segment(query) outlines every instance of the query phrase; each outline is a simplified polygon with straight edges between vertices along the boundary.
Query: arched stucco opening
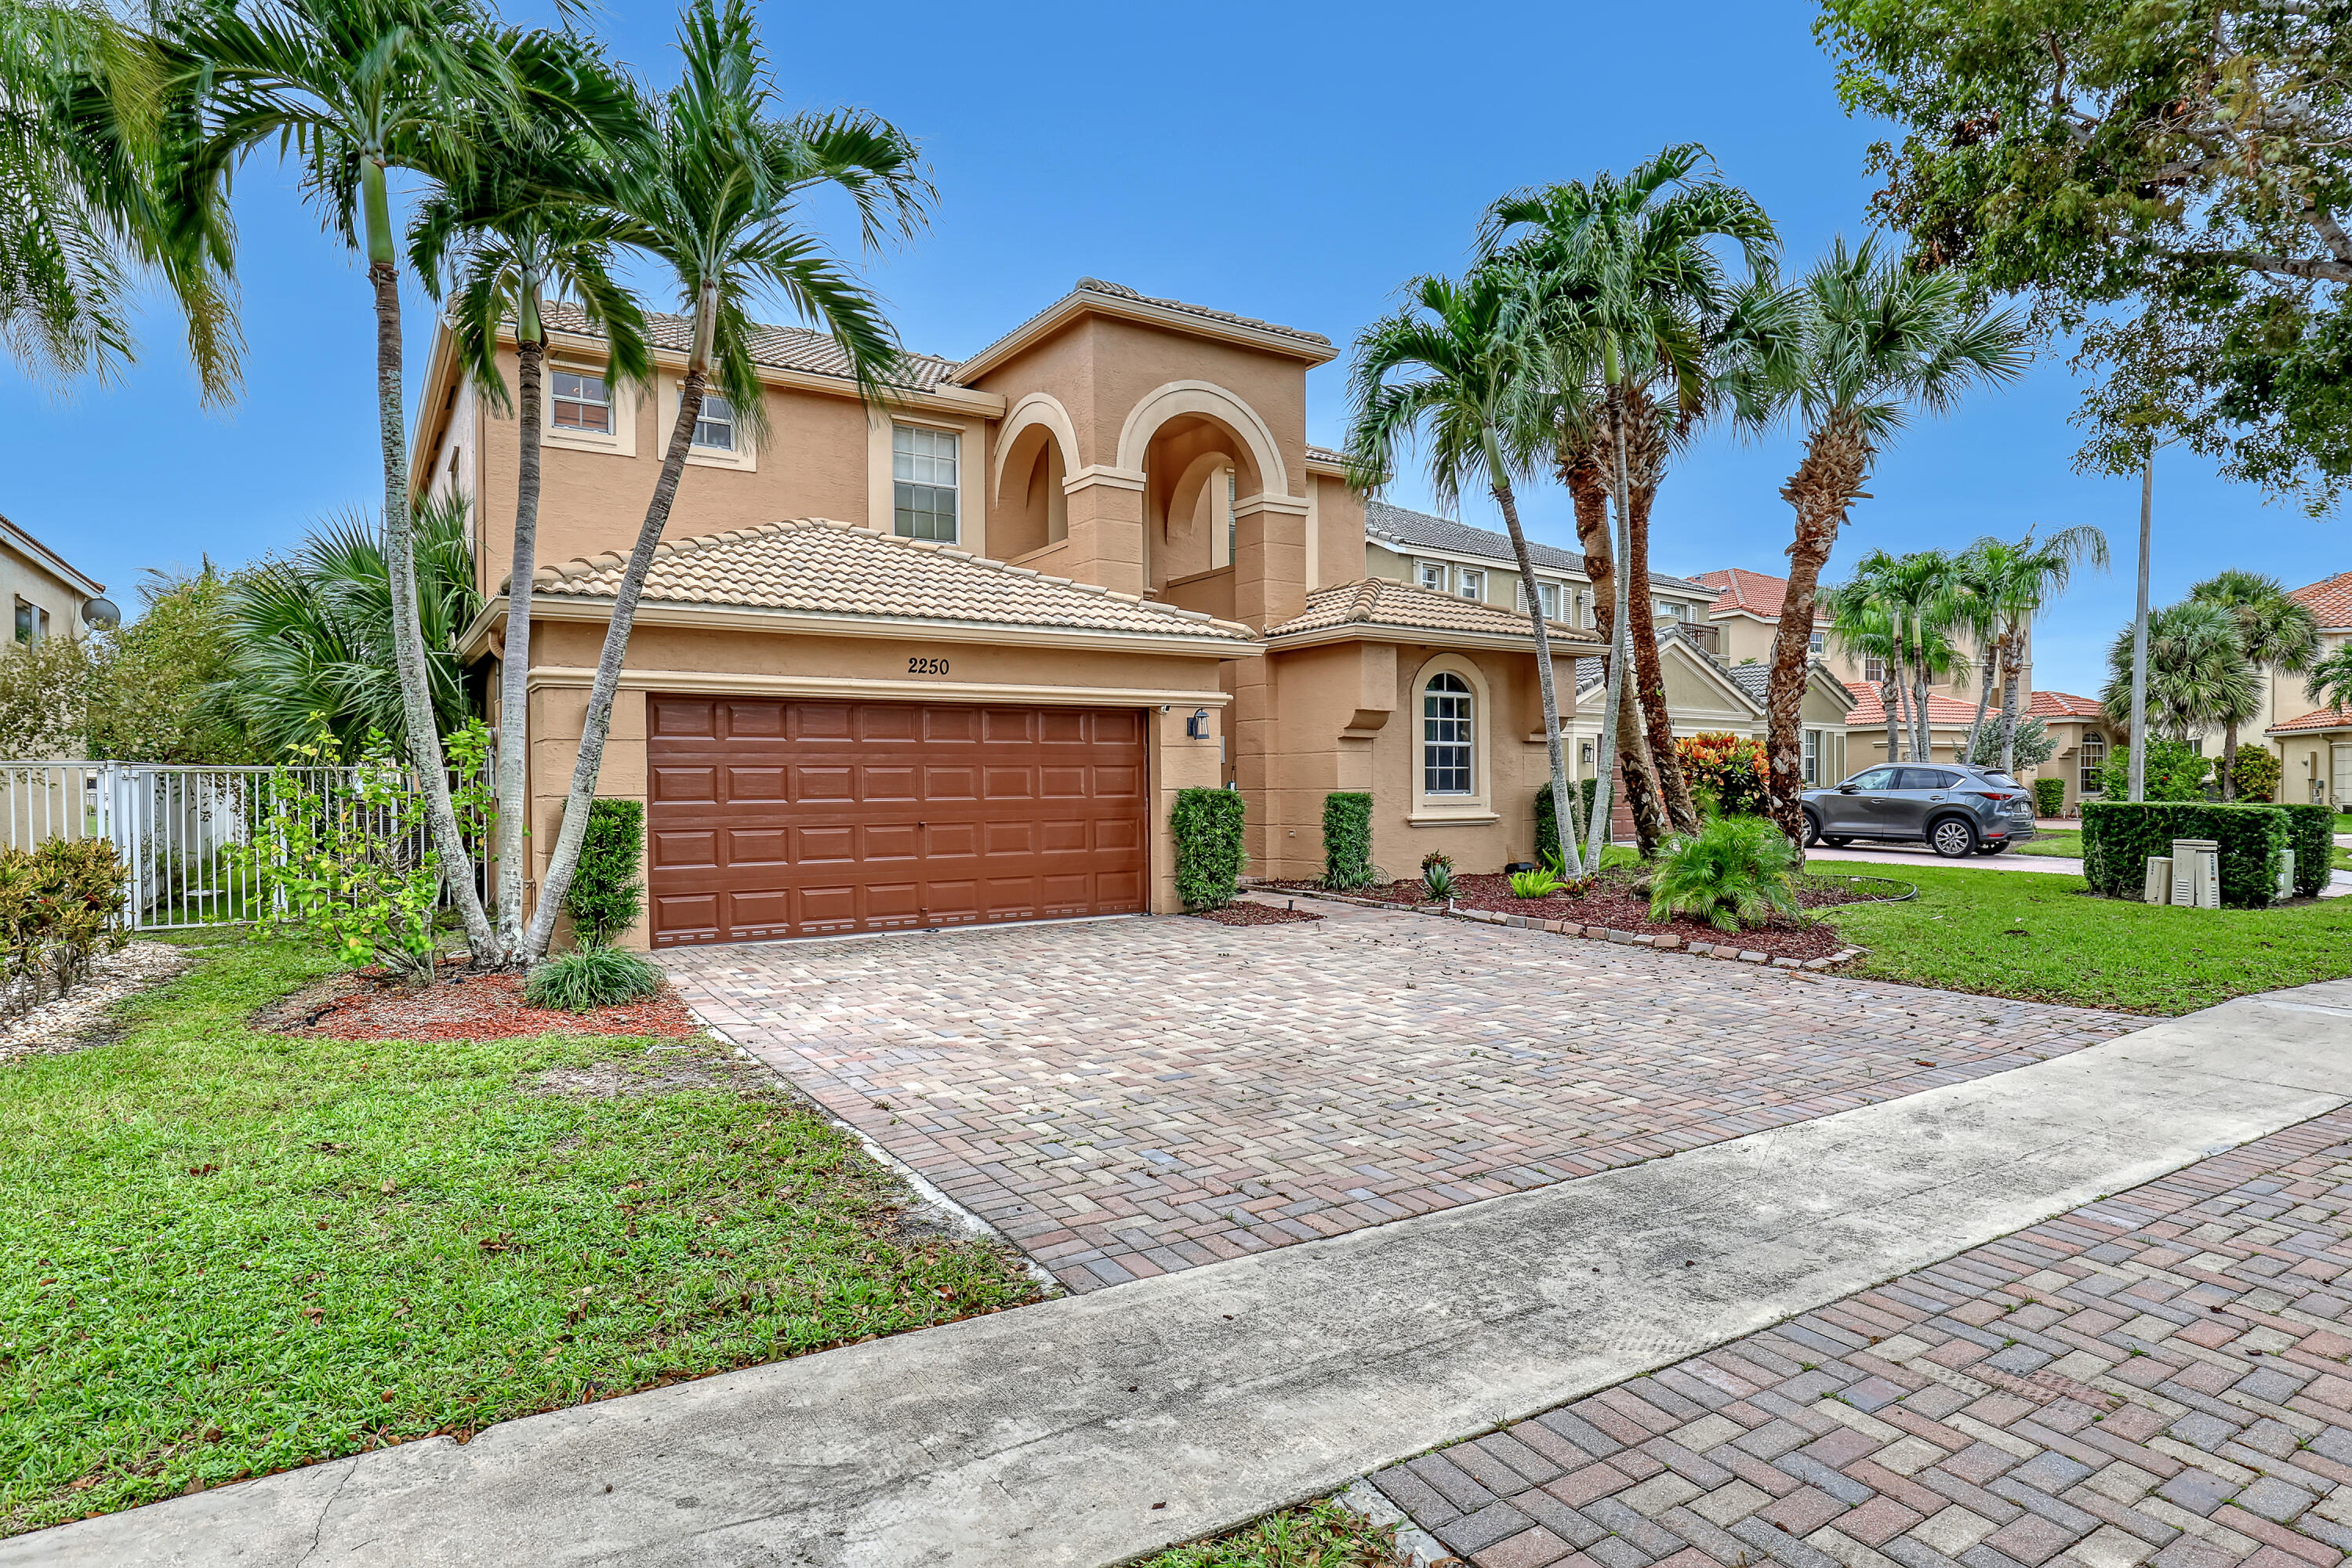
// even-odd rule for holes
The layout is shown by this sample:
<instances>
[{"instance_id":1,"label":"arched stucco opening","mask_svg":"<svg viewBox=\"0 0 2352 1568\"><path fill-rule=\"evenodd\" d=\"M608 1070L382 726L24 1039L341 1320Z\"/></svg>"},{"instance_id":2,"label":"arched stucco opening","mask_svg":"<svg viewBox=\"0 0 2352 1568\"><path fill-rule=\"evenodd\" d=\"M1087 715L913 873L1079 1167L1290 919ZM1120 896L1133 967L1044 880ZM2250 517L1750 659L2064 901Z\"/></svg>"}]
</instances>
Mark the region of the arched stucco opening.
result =
<instances>
[{"instance_id":1,"label":"arched stucco opening","mask_svg":"<svg viewBox=\"0 0 2352 1568\"><path fill-rule=\"evenodd\" d=\"M1265 493L1287 496L1288 479L1269 427L1259 415L1239 397L1213 383L1170 382L1138 402L1124 422L1118 444L1118 466L1145 479L1143 510L1148 584L1155 591L1174 581L1227 568L1233 563L1236 531L1233 520L1234 503Z\"/></svg>"},{"instance_id":2,"label":"arched stucco opening","mask_svg":"<svg viewBox=\"0 0 2352 1568\"><path fill-rule=\"evenodd\" d=\"M1013 560L1067 538L1067 497L1063 486L1067 474L1066 459L1055 432L1045 423L1031 423L1015 434L1003 450L997 492L990 521L990 553L999 559Z\"/></svg>"}]
</instances>

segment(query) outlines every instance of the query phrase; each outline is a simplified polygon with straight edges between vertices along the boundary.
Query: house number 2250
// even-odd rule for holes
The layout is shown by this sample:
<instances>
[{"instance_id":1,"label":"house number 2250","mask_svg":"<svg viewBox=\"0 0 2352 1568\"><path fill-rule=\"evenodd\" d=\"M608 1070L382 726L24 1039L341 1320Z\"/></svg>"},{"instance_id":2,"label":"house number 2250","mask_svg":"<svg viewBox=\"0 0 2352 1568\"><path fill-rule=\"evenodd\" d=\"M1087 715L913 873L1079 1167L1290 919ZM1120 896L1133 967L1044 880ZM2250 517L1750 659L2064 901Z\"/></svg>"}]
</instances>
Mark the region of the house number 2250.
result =
<instances>
[{"instance_id":1,"label":"house number 2250","mask_svg":"<svg viewBox=\"0 0 2352 1568\"><path fill-rule=\"evenodd\" d=\"M948 658L934 657L909 657L908 668L909 673L923 675L946 675L950 668Z\"/></svg>"}]
</instances>

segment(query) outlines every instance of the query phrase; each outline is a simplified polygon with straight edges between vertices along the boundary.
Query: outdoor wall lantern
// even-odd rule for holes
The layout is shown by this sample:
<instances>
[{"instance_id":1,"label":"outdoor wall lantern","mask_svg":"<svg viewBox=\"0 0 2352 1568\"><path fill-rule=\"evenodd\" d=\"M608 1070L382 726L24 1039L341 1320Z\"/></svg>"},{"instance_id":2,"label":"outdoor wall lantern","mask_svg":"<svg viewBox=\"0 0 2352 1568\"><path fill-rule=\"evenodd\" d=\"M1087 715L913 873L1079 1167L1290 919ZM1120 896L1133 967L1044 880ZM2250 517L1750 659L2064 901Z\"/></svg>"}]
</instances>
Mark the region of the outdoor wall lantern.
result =
<instances>
[{"instance_id":1,"label":"outdoor wall lantern","mask_svg":"<svg viewBox=\"0 0 2352 1568\"><path fill-rule=\"evenodd\" d=\"M1209 714L1206 708L1197 710L1187 721L1186 734L1191 739L1206 739L1210 737Z\"/></svg>"}]
</instances>

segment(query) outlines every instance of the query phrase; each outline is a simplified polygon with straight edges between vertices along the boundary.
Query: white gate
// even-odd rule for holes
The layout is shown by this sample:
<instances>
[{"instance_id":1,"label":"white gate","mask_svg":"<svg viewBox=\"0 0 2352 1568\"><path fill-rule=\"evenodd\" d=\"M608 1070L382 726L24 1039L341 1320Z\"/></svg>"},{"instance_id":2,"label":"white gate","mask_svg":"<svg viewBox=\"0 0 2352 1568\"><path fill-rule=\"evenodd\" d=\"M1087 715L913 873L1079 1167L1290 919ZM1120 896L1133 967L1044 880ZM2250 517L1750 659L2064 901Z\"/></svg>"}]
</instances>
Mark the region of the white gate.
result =
<instances>
[{"instance_id":1,"label":"white gate","mask_svg":"<svg viewBox=\"0 0 2352 1568\"><path fill-rule=\"evenodd\" d=\"M27 850L52 837L109 839L130 871L125 922L134 929L169 929L248 921L257 917L260 891L252 858L243 851L265 832L279 771L259 766L207 767L99 762L0 762L0 843ZM295 787L333 797L355 787L355 770L343 766L283 770ZM420 857L429 846L425 827L401 834L386 825L386 851ZM461 823L475 846L478 888L487 883L488 823Z\"/></svg>"}]
</instances>

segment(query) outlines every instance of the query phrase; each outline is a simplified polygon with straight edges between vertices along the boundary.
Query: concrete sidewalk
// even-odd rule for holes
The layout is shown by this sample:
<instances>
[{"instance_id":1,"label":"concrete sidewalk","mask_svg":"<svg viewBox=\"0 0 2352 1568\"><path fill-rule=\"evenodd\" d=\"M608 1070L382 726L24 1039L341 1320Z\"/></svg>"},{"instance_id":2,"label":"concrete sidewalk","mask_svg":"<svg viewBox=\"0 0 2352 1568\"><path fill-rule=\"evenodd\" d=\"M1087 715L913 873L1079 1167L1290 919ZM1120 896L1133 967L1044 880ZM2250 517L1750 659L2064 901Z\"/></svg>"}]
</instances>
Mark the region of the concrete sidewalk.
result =
<instances>
[{"instance_id":1,"label":"concrete sidewalk","mask_svg":"<svg viewBox=\"0 0 2352 1568\"><path fill-rule=\"evenodd\" d=\"M2040 1064L1611 1172L1321 1242L495 1427L466 1446L433 1439L0 1542L0 1565L353 1564L1104 1564L1228 1526L1437 1445L1545 1409L2352 1101L2352 981L2233 1002Z\"/></svg>"}]
</instances>

